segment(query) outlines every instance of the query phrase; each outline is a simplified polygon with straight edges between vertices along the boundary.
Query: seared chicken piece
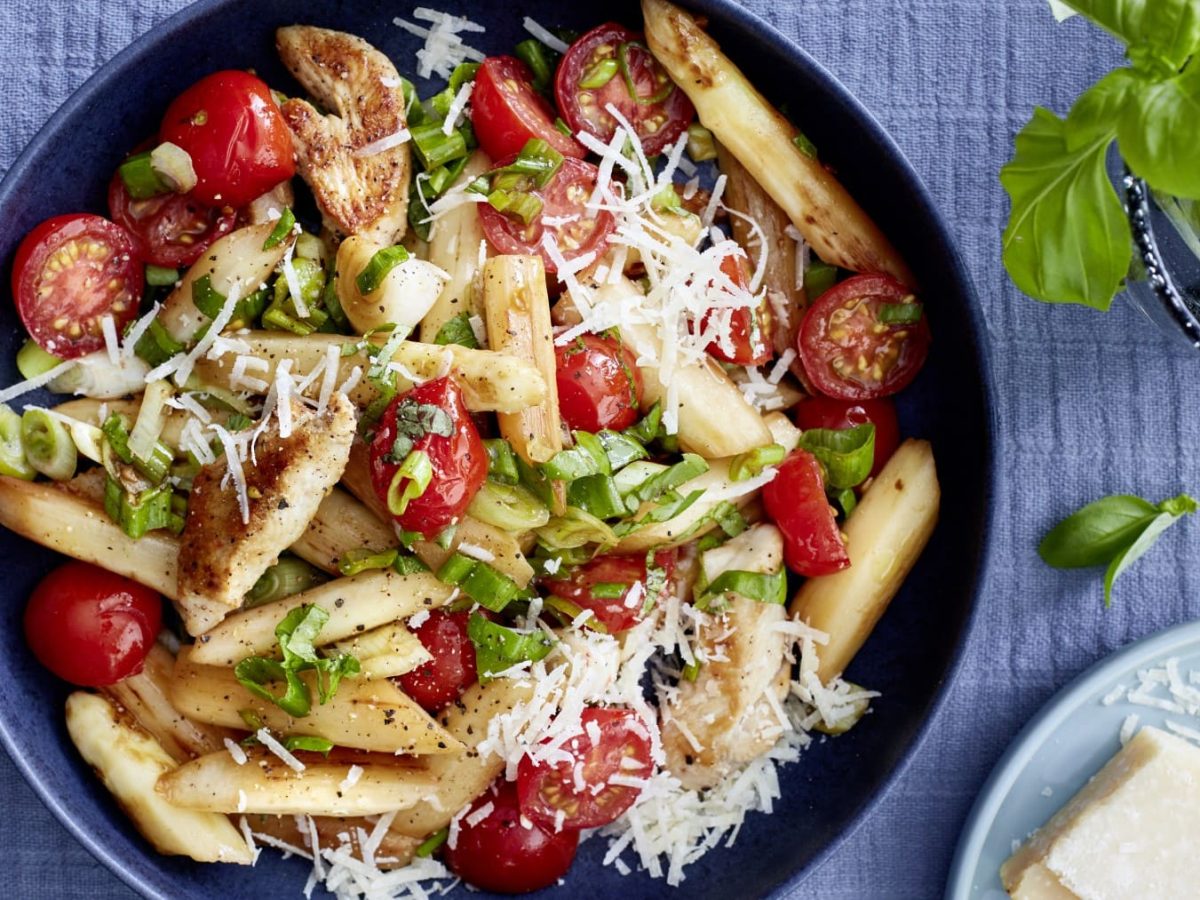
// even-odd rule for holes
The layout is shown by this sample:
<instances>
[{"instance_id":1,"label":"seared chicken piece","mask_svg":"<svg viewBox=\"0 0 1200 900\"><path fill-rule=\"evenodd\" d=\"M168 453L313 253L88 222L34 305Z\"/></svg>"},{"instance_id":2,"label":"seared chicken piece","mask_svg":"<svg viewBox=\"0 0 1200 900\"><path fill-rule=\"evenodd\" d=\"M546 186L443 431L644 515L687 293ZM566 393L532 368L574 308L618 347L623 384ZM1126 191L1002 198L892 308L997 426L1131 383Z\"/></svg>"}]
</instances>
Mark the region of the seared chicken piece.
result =
<instances>
[{"instance_id":1,"label":"seared chicken piece","mask_svg":"<svg viewBox=\"0 0 1200 900\"><path fill-rule=\"evenodd\" d=\"M344 395L335 393L321 416L293 400L291 435L282 439L275 423L256 440L256 461L243 463L248 498L249 520L244 524L235 488L220 486L227 473L226 457L202 468L195 478L189 500L186 525L180 541L178 577L179 598L185 610L194 599L222 606L225 613L240 606L246 593L287 548L301 537L322 501L342 476L356 429L354 408ZM187 621L189 633L198 634L217 622Z\"/></svg>"},{"instance_id":2,"label":"seared chicken piece","mask_svg":"<svg viewBox=\"0 0 1200 900\"><path fill-rule=\"evenodd\" d=\"M663 709L662 738L669 771L688 789L704 789L717 783L734 770L769 750L777 742L782 727L767 694L781 701L788 691L790 667L785 655L787 638L775 628L787 618L784 606L727 593L727 608L702 627L701 644L704 659L695 682L681 681L676 699ZM782 535L773 525L763 524L752 528L701 558L710 581L723 571L737 570L772 574L781 570L783 554Z\"/></svg>"},{"instance_id":3,"label":"seared chicken piece","mask_svg":"<svg viewBox=\"0 0 1200 900\"><path fill-rule=\"evenodd\" d=\"M341 236L360 234L388 247L399 242L406 229L410 171L410 150L407 142L381 149L371 146L396 135L406 127L405 104L399 74L387 57L357 36L321 28L295 25L279 29L276 34L277 52L294 77L329 114L323 115L305 99L290 98L280 107L292 131L299 172L313 191L327 228Z\"/></svg>"}]
</instances>

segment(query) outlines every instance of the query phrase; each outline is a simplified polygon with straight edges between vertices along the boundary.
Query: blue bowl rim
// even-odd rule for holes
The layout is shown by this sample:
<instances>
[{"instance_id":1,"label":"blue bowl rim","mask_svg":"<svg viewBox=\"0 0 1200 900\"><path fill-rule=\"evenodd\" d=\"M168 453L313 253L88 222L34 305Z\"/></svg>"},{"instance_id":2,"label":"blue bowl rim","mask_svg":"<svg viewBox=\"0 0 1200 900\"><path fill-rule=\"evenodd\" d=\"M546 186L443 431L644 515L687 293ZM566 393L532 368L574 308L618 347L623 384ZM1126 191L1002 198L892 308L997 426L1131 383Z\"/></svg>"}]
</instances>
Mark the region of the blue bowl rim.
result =
<instances>
[{"instance_id":1,"label":"blue bowl rim","mask_svg":"<svg viewBox=\"0 0 1200 900\"><path fill-rule=\"evenodd\" d=\"M825 66L818 62L789 37L733 0L690 0L751 33L757 40L781 48L789 63L814 75L834 99L851 111L871 139L889 154L901 176L908 181L952 263L948 278L959 285L961 295L968 301L969 337L978 364L985 405L983 412L984 446L983 538L978 545L967 614L942 680L929 705L924 721L876 793L861 803L846 826L801 869L776 887L775 893L797 886L859 829L905 773L924 744L947 699L950 687L964 664L966 652L978 625L979 595L990 563L991 545L986 536L992 532L997 481L995 442L998 426L994 367L985 318L974 284L955 242L925 183L898 145L875 117ZM162 40L183 34L193 23L220 8L240 0L196 0L135 38L87 78L35 134L0 182L0 209L5 208L32 161L51 149L53 135L64 122L99 96L115 72L150 52ZM76 823L63 799L54 795L17 750L16 737L0 717L0 742L43 804L95 858L131 888L146 897L169 900L169 896L139 878L93 834Z\"/></svg>"}]
</instances>

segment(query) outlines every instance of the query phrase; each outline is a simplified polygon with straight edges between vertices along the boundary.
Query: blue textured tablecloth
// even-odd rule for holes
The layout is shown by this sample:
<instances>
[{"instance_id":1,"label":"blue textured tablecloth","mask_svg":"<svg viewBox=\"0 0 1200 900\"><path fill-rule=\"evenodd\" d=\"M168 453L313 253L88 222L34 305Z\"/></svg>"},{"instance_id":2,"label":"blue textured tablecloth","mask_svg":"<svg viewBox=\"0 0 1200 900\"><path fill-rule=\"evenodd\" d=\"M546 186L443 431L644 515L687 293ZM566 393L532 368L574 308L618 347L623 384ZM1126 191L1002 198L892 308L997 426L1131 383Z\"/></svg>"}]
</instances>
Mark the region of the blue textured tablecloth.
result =
<instances>
[{"instance_id":1,"label":"blue textured tablecloth","mask_svg":"<svg viewBox=\"0 0 1200 900\"><path fill-rule=\"evenodd\" d=\"M995 173L1011 151L1011 137L1037 102L1063 113L1076 93L1119 59L1115 44L1079 20L1056 27L1043 0L746 0L747 5L796 40L846 84L897 138L948 218L984 303L995 363L1000 476L996 530L979 612L962 671L921 752L868 821L793 893L796 898L929 900L940 895L958 831L980 784L1013 734L1054 691L1095 660L1138 637L1200 614L1200 573L1193 548L1197 524L1175 529L1147 559L1122 579L1114 608L1103 611L1095 574L1058 574L1039 563L1034 550L1041 532L1068 511L1102 494L1127 489L1157 500L1186 488L1200 490L1200 416L1192 398L1200 357L1168 346L1142 315L1121 303L1110 314L1042 306L1020 296L1005 280L997 252L1006 206ZM52 0L43 4L0 0L0 91L5 97L0 170L5 170L38 127L83 80L127 42L186 4L186 0ZM0 845L6 849L8 895L23 898L129 898L131 892L80 848L38 802L7 759L0 754Z\"/></svg>"}]
</instances>

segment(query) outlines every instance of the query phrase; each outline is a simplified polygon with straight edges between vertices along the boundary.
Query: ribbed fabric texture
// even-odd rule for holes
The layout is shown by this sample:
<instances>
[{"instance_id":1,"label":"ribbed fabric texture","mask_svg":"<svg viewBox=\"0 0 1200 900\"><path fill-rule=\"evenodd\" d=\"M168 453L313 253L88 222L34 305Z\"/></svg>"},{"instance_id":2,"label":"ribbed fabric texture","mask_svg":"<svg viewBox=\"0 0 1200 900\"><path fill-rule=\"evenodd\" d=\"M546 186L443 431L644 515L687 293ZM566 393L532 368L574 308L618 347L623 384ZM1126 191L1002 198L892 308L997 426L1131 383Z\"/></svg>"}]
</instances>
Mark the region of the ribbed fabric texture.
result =
<instances>
[{"instance_id":1,"label":"ribbed fabric texture","mask_svg":"<svg viewBox=\"0 0 1200 900\"><path fill-rule=\"evenodd\" d=\"M1042 0L746 0L746 5L797 41L845 83L897 138L946 215L976 282L993 350L999 411L1000 490L990 565L962 672L918 756L871 818L789 896L806 900L931 900L941 894L955 841L976 791L1011 737L1051 694L1088 665L1128 641L1200 614L1200 572L1194 562L1197 524L1177 528L1120 582L1114 607L1104 611L1096 573L1058 573L1042 565L1034 552L1040 535L1065 513L1102 494L1128 490L1155 500L1200 485L1200 419L1193 397L1200 357L1169 345L1137 311L1120 301L1110 314L1037 305L1007 285L998 255L1007 204L995 175L1011 152L1012 136L1036 103L1064 113L1077 93L1120 59L1114 42L1079 20L1056 26ZM186 0L69 0L38 4L0 1L0 84L5 96L5 126L0 132L0 169L6 169L35 131L85 78L129 41L184 5ZM25 898L128 898L132 894L70 838L42 807L6 758L0 756L1 842L8 852L10 895Z\"/></svg>"}]
</instances>

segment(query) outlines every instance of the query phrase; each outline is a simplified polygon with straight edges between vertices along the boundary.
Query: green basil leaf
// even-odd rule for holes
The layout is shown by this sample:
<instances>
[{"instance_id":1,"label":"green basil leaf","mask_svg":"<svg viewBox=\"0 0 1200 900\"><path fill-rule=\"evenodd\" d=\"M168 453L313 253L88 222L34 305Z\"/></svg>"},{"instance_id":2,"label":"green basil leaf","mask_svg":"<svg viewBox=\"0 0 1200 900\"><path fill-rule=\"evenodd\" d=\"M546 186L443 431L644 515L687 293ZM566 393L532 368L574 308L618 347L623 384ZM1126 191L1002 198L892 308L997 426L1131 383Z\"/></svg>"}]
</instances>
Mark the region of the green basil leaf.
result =
<instances>
[{"instance_id":1,"label":"green basil leaf","mask_svg":"<svg viewBox=\"0 0 1200 900\"><path fill-rule=\"evenodd\" d=\"M1197 146L1200 142L1200 63L1192 62L1182 74L1164 81L1140 84L1132 93L1118 124L1118 137L1122 155L1132 171L1149 182L1155 189L1186 198L1200 198L1200 167L1197 163Z\"/></svg>"},{"instance_id":2,"label":"green basil leaf","mask_svg":"<svg viewBox=\"0 0 1200 900\"><path fill-rule=\"evenodd\" d=\"M329 618L329 613L324 609L314 604L305 604L290 611L276 627L275 632L283 654L285 667L295 667L295 660L311 663L316 663L320 658L317 654L313 643L322 628Z\"/></svg>"},{"instance_id":3,"label":"green basil leaf","mask_svg":"<svg viewBox=\"0 0 1200 900\"><path fill-rule=\"evenodd\" d=\"M869 475L874 462L875 428L871 422L848 429L810 429L802 434L799 447L809 452L821 462L826 471L826 486L835 489L852 488L863 482Z\"/></svg>"},{"instance_id":4,"label":"green basil leaf","mask_svg":"<svg viewBox=\"0 0 1200 900\"><path fill-rule=\"evenodd\" d=\"M1177 72L1200 46L1200 9L1193 0L1062 0L1062 4L1080 13L1107 30L1127 45L1129 58L1140 70L1153 74Z\"/></svg>"},{"instance_id":5,"label":"green basil leaf","mask_svg":"<svg viewBox=\"0 0 1200 900\"><path fill-rule=\"evenodd\" d=\"M446 321L441 327L434 339L434 343L438 345L456 344L472 349L478 349L479 345L473 328L470 323L470 316L466 313L461 313Z\"/></svg>"},{"instance_id":6,"label":"green basil leaf","mask_svg":"<svg viewBox=\"0 0 1200 900\"><path fill-rule=\"evenodd\" d=\"M1132 495L1112 495L1088 504L1062 521L1045 536L1038 548L1039 555L1048 564L1057 568L1078 568L1106 564L1137 539L1159 512L1158 508L1142 498Z\"/></svg>"},{"instance_id":7,"label":"green basil leaf","mask_svg":"<svg viewBox=\"0 0 1200 900\"><path fill-rule=\"evenodd\" d=\"M542 631L528 633L509 628L489 620L479 613L473 613L468 620L468 636L475 646L478 675L481 683L486 684L495 675L524 661L536 662L549 654L556 641Z\"/></svg>"},{"instance_id":8,"label":"green basil leaf","mask_svg":"<svg viewBox=\"0 0 1200 900\"><path fill-rule=\"evenodd\" d=\"M1125 212L1106 171L1106 156L1115 128L1072 150L1067 147L1065 123L1048 110L1037 107L1031 120L1016 137L1014 158L1001 169L1000 180L1011 200L1010 218L1003 236L1003 260L1009 275L1021 291L1038 300L1057 303L1076 303L1107 311L1123 281L1132 259L1132 246Z\"/></svg>"},{"instance_id":9,"label":"green basil leaf","mask_svg":"<svg viewBox=\"0 0 1200 900\"><path fill-rule=\"evenodd\" d=\"M319 752L327 756L334 746L333 742L323 737L304 735L291 735L285 738L284 745L286 750L291 751L299 750L304 751Z\"/></svg>"},{"instance_id":10,"label":"green basil leaf","mask_svg":"<svg viewBox=\"0 0 1200 900\"><path fill-rule=\"evenodd\" d=\"M1078 98L1067 116L1064 129L1067 150L1073 152L1097 140L1111 140L1115 126L1140 82L1136 74L1129 68L1121 68L1110 72Z\"/></svg>"},{"instance_id":11,"label":"green basil leaf","mask_svg":"<svg viewBox=\"0 0 1200 900\"><path fill-rule=\"evenodd\" d=\"M345 654L339 654L339 656L319 659L315 665L319 704L325 704L335 694L343 678L358 674L361 670L360 662L355 657Z\"/></svg>"},{"instance_id":12,"label":"green basil leaf","mask_svg":"<svg viewBox=\"0 0 1200 900\"><path fill-rule=\"evenodd\" d=\"M235 676L241 685L257 696L273 703L295 718L307 716L311 708L311 694L295 670L284 666L277 661L258 657L249 657L240 661L234 669ZM267 687L268 683L286 682L286 691L280 695L275 695Z\"/></svg>"}]
</instances>

